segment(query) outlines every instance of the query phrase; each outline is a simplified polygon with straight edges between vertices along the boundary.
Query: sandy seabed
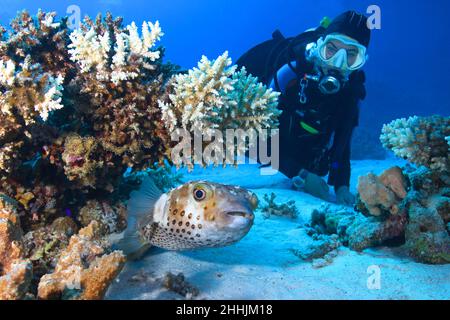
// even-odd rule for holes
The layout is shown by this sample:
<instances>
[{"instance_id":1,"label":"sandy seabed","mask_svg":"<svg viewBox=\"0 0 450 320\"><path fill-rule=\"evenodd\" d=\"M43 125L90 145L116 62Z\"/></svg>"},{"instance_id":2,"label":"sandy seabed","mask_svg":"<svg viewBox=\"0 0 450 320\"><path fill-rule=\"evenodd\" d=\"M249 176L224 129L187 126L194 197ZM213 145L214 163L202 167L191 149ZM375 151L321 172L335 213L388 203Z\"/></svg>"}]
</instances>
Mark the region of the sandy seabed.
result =
<instances>
[{"instance_id":1,"label":"sandy seabed","mask_svg":"<svg viewBox=\"0 0 450 320\"><path fill-rule=\"evenodd\" d=\"M290 188L290 180L281 174L270 176L261 176L257 165L243 165L238 168L197 168L192 172L184 175L184 180L205 180L223 183L240 185L254 191L262 201L263 194L275 192L277 203L294 199L300 212L299 218L293 220L281 217L271 217L265 220L261 211L256 211L254 225L247 236L239 242L229 247L180 252L172 252L154 248L141 261L129 262L107 293L106 299L183 299L184 297L162 288L160 279L168 272L175 274L182 272L185 276L187 281L199 289L200 295L195 299L399 299L450 299L450 265L428 265L417 263L405 255L400 248L379 247L358 253L342 247L331 265L316 270L311 264L296 257L290 250L313 241L301 226L309 222L312 211L324 202L304 193L295 191ZM403 161L393 160L378 160L353 161L351 187L355 191L358 176L372 171L377 174L394 165L404 165ZM369 288L373 267L380 272L379 288Z\"/></svg>"}]
</instances>

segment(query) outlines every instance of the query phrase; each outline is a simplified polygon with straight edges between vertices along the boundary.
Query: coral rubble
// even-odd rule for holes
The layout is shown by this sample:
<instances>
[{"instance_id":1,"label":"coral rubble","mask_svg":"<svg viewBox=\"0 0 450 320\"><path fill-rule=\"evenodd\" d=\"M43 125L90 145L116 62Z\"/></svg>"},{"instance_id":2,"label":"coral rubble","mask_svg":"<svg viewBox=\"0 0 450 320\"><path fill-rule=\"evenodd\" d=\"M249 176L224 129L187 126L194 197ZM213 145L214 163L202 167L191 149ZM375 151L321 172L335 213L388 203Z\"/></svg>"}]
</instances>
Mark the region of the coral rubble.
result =
<instances>
[{"instance_id":1,"label":"coral rubble","mask_svg":"<svg viewBox=\"0 0 450 320\"><path fill-rule=\"evenodd\" d=\"M266 194L262 198L267 202L259 208L263 213L264 218L270 218L271 215L288 217L292 219L297 218L299 213L297 208L295 205L295 201L291 200L283 204L279 204L275 203L276 194L272 193L270 195Z\"/></svg>"},{"instance_id":2,"label":"coral rubble","mask_svg":"<svg viewBox=\"0 0 450 320\"><path fill-rule=\"evenodd\" d=\"M186 281L184 275L181 273L175 275L169 272L165 274L163 281L163 285L166 289L174 292L179 294L183 296L187 299L191 299L199 295L199 290L195 287Z\"/></svg>"}]
</instances>

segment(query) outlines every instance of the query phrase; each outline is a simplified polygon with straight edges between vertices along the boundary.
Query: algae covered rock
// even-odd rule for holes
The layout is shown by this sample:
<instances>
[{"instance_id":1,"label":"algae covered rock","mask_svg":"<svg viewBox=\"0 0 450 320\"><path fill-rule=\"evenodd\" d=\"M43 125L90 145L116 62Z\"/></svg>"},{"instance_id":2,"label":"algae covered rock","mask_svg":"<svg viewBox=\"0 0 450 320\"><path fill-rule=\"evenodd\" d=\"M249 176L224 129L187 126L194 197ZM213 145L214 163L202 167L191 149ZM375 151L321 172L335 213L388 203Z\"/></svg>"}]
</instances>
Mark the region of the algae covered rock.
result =
<instances>
[{"instance_id":1,"label":"algae covered rock","mask_svg":"<svg viewBox=\"0 0 450 320\"><path fill-rule=\"evenodd\" d=\"M20 222L13 202L0 194L0 300L12 300L23 299L27 294L32 278L32 265L30 261L25 258L22 241L22 230L20 226Z\"/></svg>"},{"instance_id":2,"label":"algae covered rock","mask_svg":"<svg viewBox=\"0 0 450 320\"><path fill-rule=\"evenodd\" d=\"M78 234L71 237L69 245L61 254L55 269L53 273L45 275L41 278L38 289L38 298L43 299L102 299L108 287L124 266L126 259L122 252L116 251L108 253L107 246L109 245L98 236L100 226L98 222L94 221L85 228L80 230Z\"/></svg>"},{"instance_id":3,"label":"algae covered rock","mask_svg":"<svg viewBox=\"0 0 450 320\"><path fill-rule=\"evenodd\" d=\"M358 205L362 211L374 216L380 216L384 214L399 214L399 205L402 199L406 198L408 184L405 176L399 167L394 167L385 171L378 177L372 173L359 177L357 186L358 194Z\"/></svg>"}]
</instances>

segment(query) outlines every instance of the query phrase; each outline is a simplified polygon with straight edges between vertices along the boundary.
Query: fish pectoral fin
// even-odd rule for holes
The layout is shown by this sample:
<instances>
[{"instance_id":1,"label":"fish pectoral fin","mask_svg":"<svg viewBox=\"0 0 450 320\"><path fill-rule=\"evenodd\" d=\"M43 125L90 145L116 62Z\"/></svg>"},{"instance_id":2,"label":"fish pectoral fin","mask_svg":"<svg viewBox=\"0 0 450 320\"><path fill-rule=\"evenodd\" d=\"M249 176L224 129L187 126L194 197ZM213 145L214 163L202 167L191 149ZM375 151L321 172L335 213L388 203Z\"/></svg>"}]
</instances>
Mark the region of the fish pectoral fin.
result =
<instances>
[{"instance_id":1,"label":"fish pectoral fin","mask_svg":"<svg viewBox=\"0 0 450 320\"><path fill-rule=\"evenodd\" d=\"M152 178L146 176L143 180L141 184L139 189L132 192L129 199L127 207L128 217L132 217L134 223L140 220L144 217L149 215L153 212L154 206L157 201L163 193L161 192L155 184Z\"/></svg>"},{"instance_id":2,"label":"fish pectoral fin","mask_svg":"<svg viewBox=\"0 0 450 320\"><path fill-rule=\"evenodd\" d=\"M151 246L150 244L144 243L141 241L139 236L137 233L133 234L128 234L125 232L124 236L112 246L114 247L112 248L123 251L129 260L136 260L140 258ZM137 259L133 258L137 253L143 251Z\"/></svg>"}]
</instances>

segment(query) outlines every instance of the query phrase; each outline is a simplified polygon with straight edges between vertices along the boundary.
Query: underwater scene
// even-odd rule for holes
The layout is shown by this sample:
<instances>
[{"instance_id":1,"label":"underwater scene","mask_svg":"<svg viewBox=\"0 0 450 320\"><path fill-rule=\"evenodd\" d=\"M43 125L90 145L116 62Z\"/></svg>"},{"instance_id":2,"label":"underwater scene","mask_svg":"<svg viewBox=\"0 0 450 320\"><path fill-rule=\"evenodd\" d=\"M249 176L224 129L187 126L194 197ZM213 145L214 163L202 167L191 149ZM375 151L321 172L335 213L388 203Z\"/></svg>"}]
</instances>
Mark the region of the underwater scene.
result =
<instances>
[{"instance_id":1,"label":"underwater scene","mask_svg":"<svg viewBox=\"0 0 450 320\"><path fill-rule=\"evenodd\" d=\"M0 0L0 300L446 300L450 298L450 31L448 25L449 1L325 0L149 0L50 1Z\"/></svg>"}]
</instances>

